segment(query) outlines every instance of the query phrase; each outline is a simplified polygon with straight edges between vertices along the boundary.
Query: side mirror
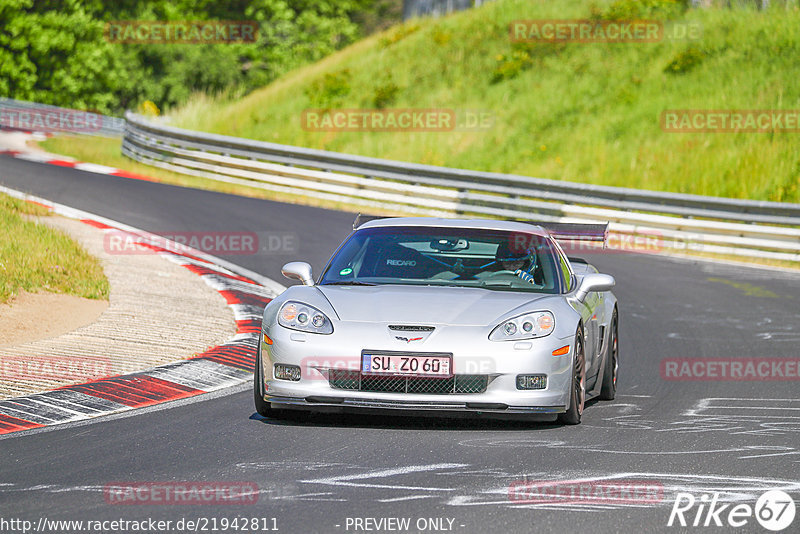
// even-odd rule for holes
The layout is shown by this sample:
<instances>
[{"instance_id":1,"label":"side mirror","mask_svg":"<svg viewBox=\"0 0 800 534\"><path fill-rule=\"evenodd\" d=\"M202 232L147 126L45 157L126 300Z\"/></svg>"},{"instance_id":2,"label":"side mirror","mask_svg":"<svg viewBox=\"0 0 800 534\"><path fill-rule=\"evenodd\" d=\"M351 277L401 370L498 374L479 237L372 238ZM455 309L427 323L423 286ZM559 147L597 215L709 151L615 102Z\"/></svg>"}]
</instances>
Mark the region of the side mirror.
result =
<instances>
[{"instance_id":1,"label":"side mirror","mask_svg":"<svg viewBox=\"0 0 800 534\"><path fill-rule=\"evenodd\" d=\"M605 274L593 273L583 275L576 293L576 297L579 301L583 301L590 292L601 292L611 290L615 285L615 280L613 276Z\"/></svg>"},{"instance_id":2,"label":"side mirror","mask_svg":"<svg viewBox=\"0 0 800 534\"><path fill-rule=\"evenodd\" d=\"M301 281L305 286L313 286L314 284L311 266L305 262L291 262L286 264L282 267L281 272L285 278Z\"/></svg>"}]
</instances>

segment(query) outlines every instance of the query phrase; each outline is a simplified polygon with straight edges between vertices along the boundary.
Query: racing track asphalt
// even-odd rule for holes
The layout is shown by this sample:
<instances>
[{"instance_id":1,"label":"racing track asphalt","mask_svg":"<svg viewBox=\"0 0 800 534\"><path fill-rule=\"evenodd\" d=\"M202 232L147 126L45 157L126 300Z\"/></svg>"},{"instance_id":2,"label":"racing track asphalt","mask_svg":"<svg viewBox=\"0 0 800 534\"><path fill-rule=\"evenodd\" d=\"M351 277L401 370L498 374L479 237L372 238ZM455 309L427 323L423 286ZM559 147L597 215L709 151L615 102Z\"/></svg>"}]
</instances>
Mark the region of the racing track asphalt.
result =
<instances>
[{"instance_id":1,"label":"racing track asphalt","mask_svg":"<svg viewBox=\"0 0 800 534\"><path fill-rule=\"evenodd\" d=\"M797 382L667 382L660 377L659 362L668 357L796 357L800 334L800 276L781 272L629 254L605 254L588 257L602 271L615 275L620 303L621 373L617 401L590 403L579 427L503 421L317 415L307 422L265 420L254 414L250 388L134 413L0 439L0 518L85 520L274 517L281 532L357 532L346 518L411 517L413 527L419 518L451 518L453 532L545 532L573 530L600 532L675 531L666 527L676 491L729 490L722 496L753 505L763 490L785 488L800 505L800 415ZM296 233L300 249L291 256L222 256L231 261L281 282L279 267L291 259L308 259L317 272L338 243L349 233L354 215L84 172L0 156L0 184L157 233L184 231L264 231ZM253 481L261 490L257 504L233 506L124 506L105 503L103 486L124 481ZM572 480L585 478L648 481L664 489L661 503L612 503L596 506L573 501L547 506L509 502L509 485L518 480ZM742 533L760 529L752 517Z\"/></svg>"}]
</instances>

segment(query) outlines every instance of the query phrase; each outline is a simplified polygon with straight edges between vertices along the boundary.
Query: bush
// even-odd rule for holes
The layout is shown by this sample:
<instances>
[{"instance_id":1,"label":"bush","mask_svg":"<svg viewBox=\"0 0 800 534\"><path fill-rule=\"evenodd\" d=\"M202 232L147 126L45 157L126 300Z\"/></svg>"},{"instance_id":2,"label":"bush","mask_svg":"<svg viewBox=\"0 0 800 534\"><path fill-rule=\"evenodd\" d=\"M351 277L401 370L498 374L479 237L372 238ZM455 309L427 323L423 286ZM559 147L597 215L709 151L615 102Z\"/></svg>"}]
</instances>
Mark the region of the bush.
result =
<instances>
[{"instance_id":1,"label":"bush","mask_svg":"<svg viewBox=\"0 0 800 534\"><path fill-rule=\"evenodd\" d=\"M451 41L452 37L452 33L443 29L438 25L434 27L431 35L434 42L438 45L442 46L447 44Z\"/></svg>"},{"instance_id":2,"label":"bush","mask_svg":"<svg viewBox=\"0 0 800 534\"><path fill-rule=\"evenodd\" d=\"M311 103L312 107L327 109L334 107L340 103L351 91L350 80L351 74L349 68L331 73L327 73L321 78L313 82L305 91Z\"/></svg>"},{"instance_id":3,"label":"bush","mask_svg":"<svg viewBox=\"0 0 800 534\"><path fill-rule=\"evenodd\" d=\"M135 2L114 0L0 0L0 96L118 115L148 99L163 109L185 103L192 93L247 92L267 84L286 72L307 63L316 61L357 40L361 35L356 14L370 15L376 24L393 16L388 7L376 6L377 0L254 0L230 3L188 0L140 0ZM125 44L108 42L103 34L106 22L116 20L169 21L188 20L255 20L260 26L257 43L192 45L184 44Z\"/></svg>"},{"instance_id":4,"label":"bush","mask_svg":"<svg viewBox=\"0 0 800 534\"><path fill-rule=\"evenodd\" d=\"M521 42L513 44L511 53L496 56L497 64L492 73L491 83L496 83L514 78L524 71L530 69L537 61L540 65L545 58L559 54L566 48L566 44L562 42L550 43L552 42Z\"/></svg>"},{"instance_id":5,"label":"bush","mask_svg":"<svg viewBox=\"0 0 800 534\"><path fill-rule=\"evenodd\" d=\"M615 0L604 10L595 10L595 16L603 20L614 20L618 21L625 20L650 19L669 20L680 16L689 8L689 0Z\"/></svg>"},{"instance_id":6,"label":"bush","mask_svg":"<svg viewBox=\"0 0 800 534\"><path fill-rule=\"evenodd\" d=\"M704 52L694 47L690 47L680 52L668 63L664 69L664 72L671 74L682 74L690 71L700 64L705 56Z\"/></svg>"},{"instance_id":7,"label":"bush","mask_svg":"<svg viewBox=\"0 0 800 534\"><path fill-rule=\"evenodd\" d=\"M390 71L385 81L375 89L374 93L373 102L374 107L381 109L389 106L395 102L397 96L400 91L400 87L395 84L393 80Z\"/></svg>"},{"instance_id":8,"label":"bush","mask_svg":"<svg viewBox=\"0 0 800 534\"><path fill-rule=\"evenodd\" d=\"M380 43L381 47L386 48L401 41L406 37L416 32L420 29L420 25L416 24L405 24L396 29L387 36L381 38Z\"/></svg>"}]
</instances>

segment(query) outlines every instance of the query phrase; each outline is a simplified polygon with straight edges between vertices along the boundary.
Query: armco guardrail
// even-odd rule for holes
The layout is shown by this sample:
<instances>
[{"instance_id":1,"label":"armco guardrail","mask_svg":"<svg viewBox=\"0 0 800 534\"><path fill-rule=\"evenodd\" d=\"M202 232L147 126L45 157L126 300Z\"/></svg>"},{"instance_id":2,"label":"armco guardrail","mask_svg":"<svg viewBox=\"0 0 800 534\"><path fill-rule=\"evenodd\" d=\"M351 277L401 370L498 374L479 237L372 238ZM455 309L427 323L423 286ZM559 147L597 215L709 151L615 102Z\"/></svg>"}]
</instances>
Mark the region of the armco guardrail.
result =
<instances>
[{"instance_id":1,"label":"armco guardrail","mask_svg":"<svg viewBox=\"0 0 800 534\"><path fill-rule=\"evenodd\" d=\"M416 17L432 16L437 17L449 14L453 12L468 9L474 7L478 7L490 0L403 0L403 21Z\"/></svg>"},{"instance_id":2,"label":"armco guardrail","mask_svg":"<svg viewBox=\"0 0 800 534\"><path fill-rule=\"evenodd\" d=\"M93 135L107 137L122 137L125 124L124 119L102 115L96 113L0 97L0 129L31 131L54 134L70 134Z\"/></svg>"},{"instance_id":3,"label":"armco guardrail","mask_svg":"<svg viewBox=\"0 0 800 534\"><path fill-rule=\"evenodd\" d=\"M749 201L580 184L513 175L473 171L407 163L290 146L186 130L167 126L128 112L122 150L125 155L138 161L182 173L291 194L344 202L354 205L444 216L472 215L568 222L609 221L612 232L659 237L664 246L677 249L694 249L712 253L800 261L800 204Z\"/></svg>"}]
</instances>

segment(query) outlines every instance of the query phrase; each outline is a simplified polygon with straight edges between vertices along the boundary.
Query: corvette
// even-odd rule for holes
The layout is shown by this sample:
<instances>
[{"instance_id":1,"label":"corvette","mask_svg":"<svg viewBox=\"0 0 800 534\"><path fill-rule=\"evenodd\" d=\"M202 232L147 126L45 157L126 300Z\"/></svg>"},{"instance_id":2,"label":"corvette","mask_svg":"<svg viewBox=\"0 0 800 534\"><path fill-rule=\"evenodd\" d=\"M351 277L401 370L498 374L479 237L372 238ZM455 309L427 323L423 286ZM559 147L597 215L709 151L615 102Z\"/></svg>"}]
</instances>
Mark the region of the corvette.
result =
<instances>
[{"instance_id":1,"label":"corvette","mask_svg":"<svg viewBox=\"0 0 800 534\"><path fill-rule=\"evenodd\" d=\"M618 303L611 290L616 281L584 260L567 257L558 240L606 241L608 225L594 225L424 218L386 218L358 216L352 234L341 244L315 282L309 263L291 262L282 267L283 276L303 283L290 287L267 305L264 311L254 374L255 411L264 416L277 416L287 409L311 411L393 411L410 414L432 411L527 415L534 419L556 419L565 424L579 424L588 399L612 400L615 396L618 368Z\"/></svg>"}]
</instances>

